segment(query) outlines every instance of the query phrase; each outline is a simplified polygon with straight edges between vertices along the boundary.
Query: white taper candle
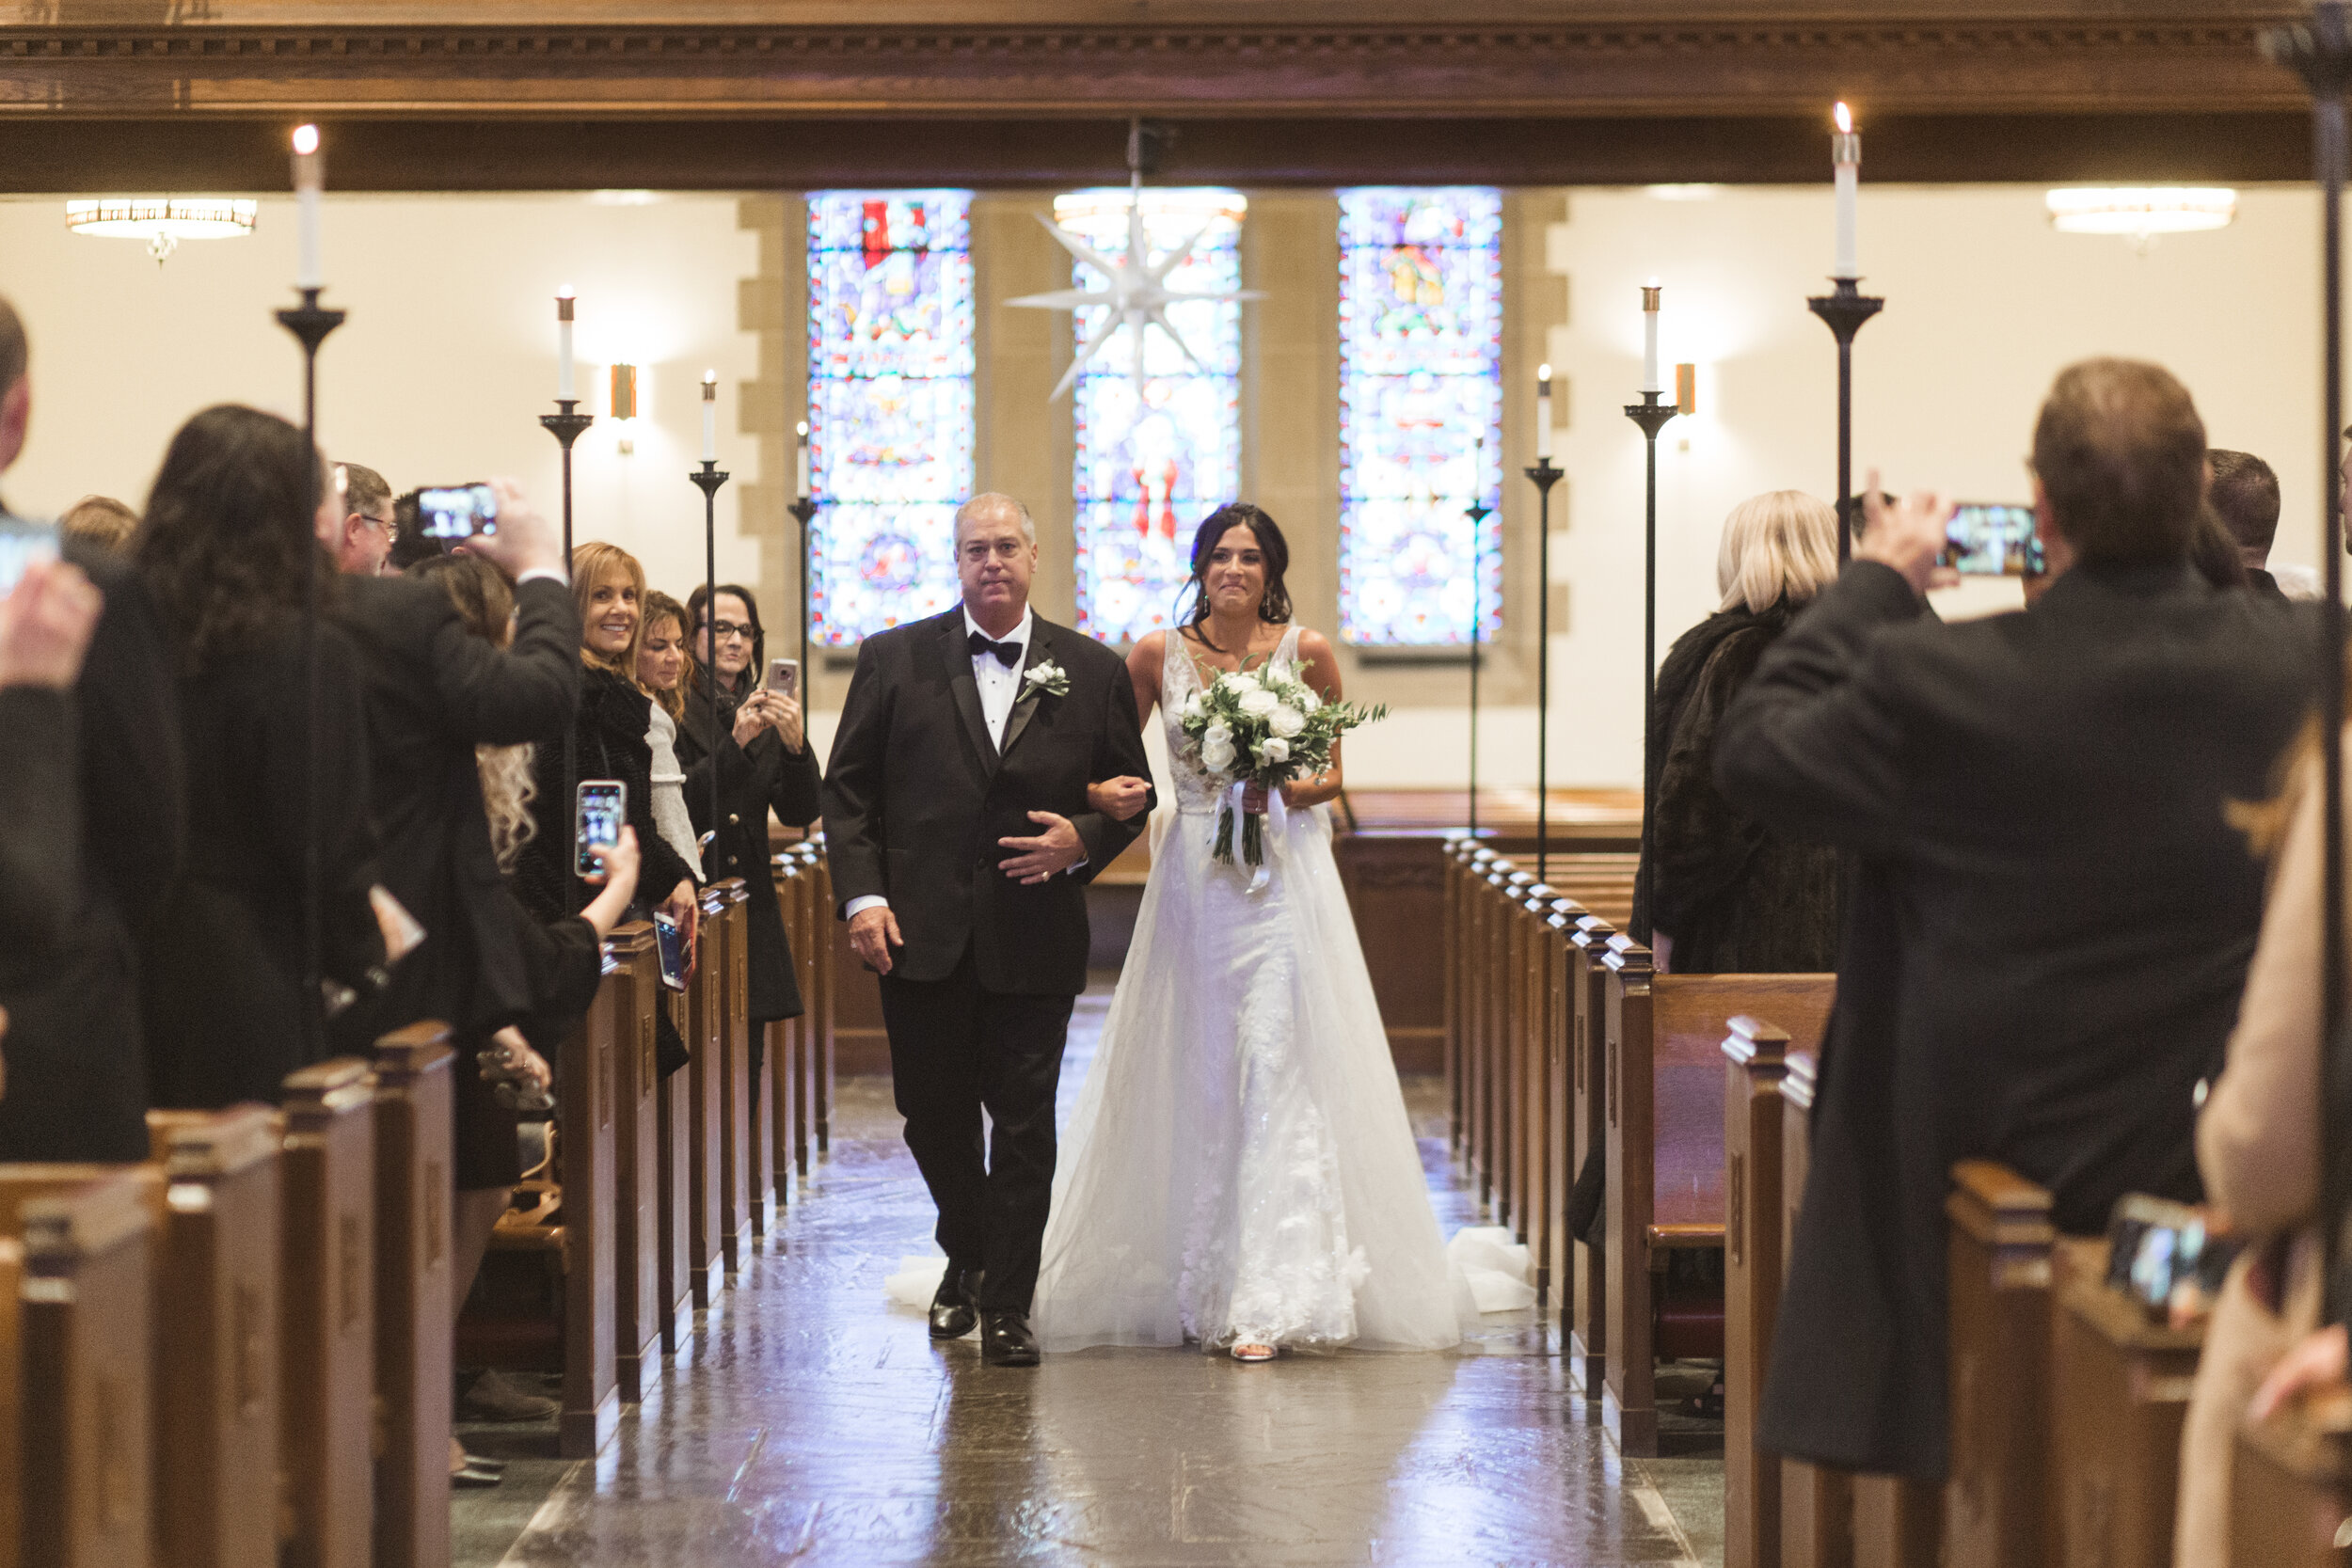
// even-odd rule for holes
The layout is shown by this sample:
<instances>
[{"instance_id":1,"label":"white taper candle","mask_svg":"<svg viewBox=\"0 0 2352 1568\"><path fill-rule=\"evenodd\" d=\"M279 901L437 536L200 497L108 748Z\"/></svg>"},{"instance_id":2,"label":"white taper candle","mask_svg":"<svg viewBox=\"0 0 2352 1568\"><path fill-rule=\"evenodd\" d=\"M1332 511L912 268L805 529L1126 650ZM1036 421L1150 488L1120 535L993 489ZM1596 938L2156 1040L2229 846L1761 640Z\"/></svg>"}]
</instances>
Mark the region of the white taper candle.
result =
<instances>
[{"instance_id":1,"label":"white taper candle","mask_svg":"<svg viewBox=\"0 0 2352 1568\"><path fill-rule=\"evenodd\" d=\"M560 289L556 300L559 333L559 401L576 401L575 385L574 324L576 299L571 288L566 285Z\"/></svg>"},{"instance_id":2,"label":"white taper candle","mask_svg":"<svg viewBox=\"0 0 2352 1568\"><path fill-rule=\"evenodd\" d=\"M702 382L702 456L705 461L715 461L717 372L715 369L707 371Z\"/></svg>"},{"instance_id":3,"label":"white taper candle","mask_svg":"<svg viewBox=\"0 0 2352 1568\"><path fill-rule=\"evenodd\" d=\"M1536 455L1539 462L1548 462L1551 451L1552 423L1552 387L1551 367L1547 362L1539 367L1539 379L1537 405Z\"/></svg>"},{"instance_id":4,"label":"white taper candle","mask_svg":"<svg viewBox=\"0 0 2352 1568\"><path fill-rule=\"evenodd\" d=\"M1652 278L1642 290L1643 309L1645 322L1645 352L1644 373L1641 390L1646 392L1661 390L1659 337L1661 287L1658 279Z\"/></svg>"},{"instance_id":5,"label":"white taper candle","mask_svg":"<svg viewBox=\"0 0 2352 1568\"><path fill-rule=\"evenodd\" d=\"M293 135L293 182L298 203L298 257L296 288L309 290L324 287L321 232L321 201L324 181L324 163L319 128L312 123L297 127Z\"/></svg>"},{"instance_id":6,"label":"white taper candle","mask_svg":"<svg viewBox=\"0 0 2352 1568\"><path fill-rule=\"evenodd\" d=\"M1837 279L1858 279L1857 241L1858 218L1858 172L1861 156L1861 138L1854 129L1850 106L1841 102L1836 107L1836 133L1833 137L1836 212L1836 258L1833 277Z\"/></svg>"}]
</instances>

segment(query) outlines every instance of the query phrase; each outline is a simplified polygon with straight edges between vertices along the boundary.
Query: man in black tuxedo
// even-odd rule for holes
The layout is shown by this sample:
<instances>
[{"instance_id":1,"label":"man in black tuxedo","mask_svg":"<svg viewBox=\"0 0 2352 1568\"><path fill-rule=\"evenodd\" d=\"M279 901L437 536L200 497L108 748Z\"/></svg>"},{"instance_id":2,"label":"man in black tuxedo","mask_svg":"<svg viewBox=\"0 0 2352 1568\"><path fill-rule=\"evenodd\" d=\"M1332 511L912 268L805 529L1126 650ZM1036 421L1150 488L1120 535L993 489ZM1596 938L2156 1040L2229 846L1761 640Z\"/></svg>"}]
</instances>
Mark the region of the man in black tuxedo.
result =
<instances>
[{"instance_id":1,"label":"man in black tuxedo","mask_svg":"<svg viewBox=\"0 0 2352 1568\"><path fill-rule=\"evenodd\" d=\"M1089 810L1088 785L1118 777L1151 775L1126 667L1104 645L1032 614L1027 601L1038 551L1027 510L1009 496L977 496L957 513L956 544L963 603L954 610L867 638L862 647L823 784L823 812L834 886L856 952L878 974L905 1136L940 1212L936 1236L949 1261L930 1318L933 1338L960 1338L980 1320L985 1362L1033 1367L1039 1353L1027 1324L1056 1163L1055 1100L1069 1018L1086 978L1089 935L1083 885L1141 832L1151 803L1123 823ZM983 1159L982 1111L994 1133Z\"/></svg>"},{"instance_id":2,"label":"man in black tuxedo","mask_svg":"<svg viewBox=\"0 0 2352 1568\"><path fill-rule=\"evenodd\" d=\"M578 693L580 626L556 525L534 511L510 483L494 481L500 507L497 531L465 543L516 579L516 631L503 651L471 634L440 584L404 576L345 578L336 613L361 651L366 693L372 809L381 844L384 884L426 929L423 943L392 968L386 990L351 1010L341 1029L345 1045L359 1049L386 1031L428 1017L460 1027L532 1008L531 992L511 923L500 917L500 880L476 765L475 746L517 744L566 727Z\"/></svg>"},{"instance_id":3,"label":"man in black tuxedo","mask_svg":"<svg viewBox=\"0 0 2352 1568\"><path fill-rule=\"evenodd\" d=\"M1815 1105L1813 1153L1757 1435L1773 1451L1842 1468L1939 1480L1947 1466L1945 1199L1954 1161L1995 1159L2051 1190L2059 1229L2096 1234L2123 1193L2197 1200L2194 1090L2219 1068L2263 914L2264 870L2226 815L2231 802L2264 799L2314 690L2312 622L2202 579L2187 557L2205 498L2205 432L2185 388L2155 365L2094 359L2061 372L2037 420L2032 457L2037 524L2053 580L2026 611L1945 626L1921 613L1950 506L1933 497L1872 511L1846 572L1791 624L1724 716L1716 777L1728 800L1776 829L1854 849L1861 861Z\"/></svg>"}]
</instances>

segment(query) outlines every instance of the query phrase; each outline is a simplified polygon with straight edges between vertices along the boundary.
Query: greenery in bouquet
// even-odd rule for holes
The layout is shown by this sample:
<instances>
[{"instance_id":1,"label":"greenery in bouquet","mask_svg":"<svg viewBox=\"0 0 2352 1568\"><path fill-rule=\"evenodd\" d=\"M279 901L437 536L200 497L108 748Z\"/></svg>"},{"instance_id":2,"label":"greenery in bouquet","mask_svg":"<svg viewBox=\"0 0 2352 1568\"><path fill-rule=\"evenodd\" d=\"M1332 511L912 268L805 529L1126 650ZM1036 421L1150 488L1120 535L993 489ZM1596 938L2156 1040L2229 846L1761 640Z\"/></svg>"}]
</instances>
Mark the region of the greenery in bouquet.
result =
<instances>
[{"instance_id":1,"label":"greenery in bouquet","mask_svg":"<svg viewBox=\"0 0 2352 1568\"><path fill-rule=\"evenodd\" d=\"M1325 701L1310 685L1290 673L1263 669L1254 672L1225 672L1187 700L1178 719L1204 770L1228 782L1263 786L1269 795L1294 780L1313 776L1329 766L1334 746L1346 732L1387 716L1387 707ZM1263 812L1243 812L1243 857L1251 867L1263 863ZM1221 808L1214 856L1232 863L1235 811L1230 796Z\"/></svg>"}]
</instances>

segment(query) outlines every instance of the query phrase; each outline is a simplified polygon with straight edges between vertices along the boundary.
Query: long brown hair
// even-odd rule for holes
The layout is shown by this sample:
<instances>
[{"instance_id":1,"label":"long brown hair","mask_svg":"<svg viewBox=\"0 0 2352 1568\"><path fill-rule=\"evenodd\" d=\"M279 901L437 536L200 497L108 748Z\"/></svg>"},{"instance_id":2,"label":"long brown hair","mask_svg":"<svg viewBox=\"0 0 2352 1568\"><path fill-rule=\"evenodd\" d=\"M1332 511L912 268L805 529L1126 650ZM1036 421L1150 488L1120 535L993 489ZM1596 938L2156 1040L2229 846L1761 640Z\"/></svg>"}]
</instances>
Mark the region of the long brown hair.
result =
<instances>
[{"instance_id":1,"label":"long brown hair","mask_svg":"<svg viewBox=\"0 0 2352 1568\"><path fill-rule=\"evenodd\" d=\"M336 570L313 532L326 469L296 427L275 415L243 405L222 404L200 411L182 426L167 448L131 552L170 627L182 671L195 674L216 656L296 626L304 604L307 574L315 569L322 603L332 600Z\"/></svg>"},{"instance_id":2,"label":"long brown hair","mask_svg":"<svg viewBox=\"0 0 2352 1568\"><path fill-rule=\"evenodd\" d=\"M642 647L647 594L646 578L641 563L628 552L607 542L592 541L576 546L571 559L571 581L582 627L581 658L583 665L607 670L637 685L637 657ZM615 567L625 574L636 589L640 616L628 646L617 656L608 656L591 646L585 637L594 589Z\"/></svg>"},{"instance_id":3,"label":"long brown hair","mask_svg":"<svg viewBox=\"0 0 2352 1568\"><path fill-rule=\"evenodd\" d=\"M654 589L644 595L639 641L640 650L658 621L668 619L676 623L682 661L679 681L669 691L645 686L648 694L675 721L682 719L688 693L695 677L696 666L688 637L689 624L686 608L667 594Z\"/></svg>"}]
</instances>

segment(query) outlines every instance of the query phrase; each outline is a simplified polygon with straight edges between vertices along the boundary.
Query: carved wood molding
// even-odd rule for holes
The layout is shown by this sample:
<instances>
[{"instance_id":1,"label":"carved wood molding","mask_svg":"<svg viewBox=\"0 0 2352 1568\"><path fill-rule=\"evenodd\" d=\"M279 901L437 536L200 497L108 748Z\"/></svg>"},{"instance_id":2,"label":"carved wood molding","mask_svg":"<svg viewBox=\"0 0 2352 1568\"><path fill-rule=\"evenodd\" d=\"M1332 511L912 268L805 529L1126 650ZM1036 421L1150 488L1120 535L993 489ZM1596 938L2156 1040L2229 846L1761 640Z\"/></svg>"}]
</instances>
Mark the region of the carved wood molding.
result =
<instances>
[{"instance_id":1,"label":"carved wood molding","mask_svg":"<svg viewBox=\"0 0 2352 1568\"><path fill-rule=\"evenodd\" d=\"M1933 23L1883 5L1872 15L1677 21L1610 19L1477 25L850 25L646 24L372 25L359 22L276 25L163 20L148 24L0 24L0 113L110 117L300 114L521 116L1093 115L1108 111L1196 116L1719 116L1812 112L1836 95L1916 114L2279 109L2300 102L2296 83L2259 55L2255 42L2269 15L2216 7L2203 14L2081 15L2058 7Z\"/></svg>"}]
</instances>

